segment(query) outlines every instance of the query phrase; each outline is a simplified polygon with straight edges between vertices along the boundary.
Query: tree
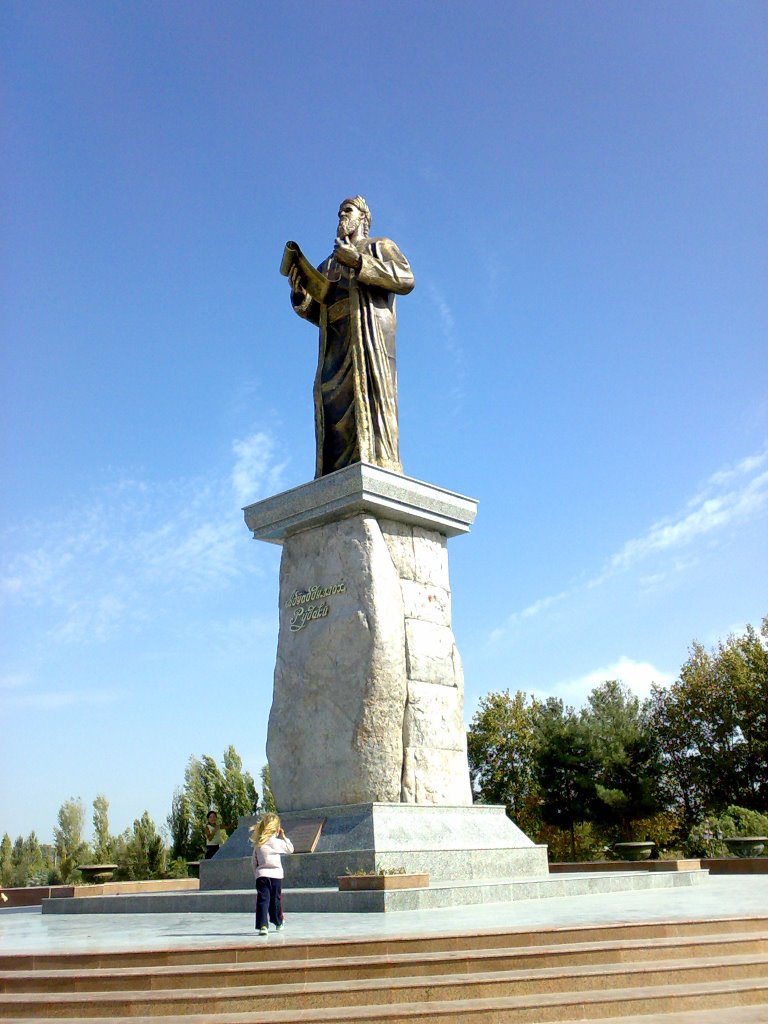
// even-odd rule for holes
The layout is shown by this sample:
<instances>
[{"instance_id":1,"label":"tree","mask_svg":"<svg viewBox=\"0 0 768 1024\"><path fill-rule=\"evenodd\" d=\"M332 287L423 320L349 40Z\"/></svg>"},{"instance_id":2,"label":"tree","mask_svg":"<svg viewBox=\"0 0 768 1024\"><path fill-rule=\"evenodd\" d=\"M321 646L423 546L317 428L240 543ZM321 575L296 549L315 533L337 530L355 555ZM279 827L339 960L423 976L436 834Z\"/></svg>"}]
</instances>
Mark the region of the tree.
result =
<instances>
[{"instance_id":1,"label":"tree","mask_svg":"<svg viewBox=\"0 0 768 1024\"><path fill-rule=\"evenodd\" d=\"M649 698L650 718L661 751L665 784L672 800L682 811L685 830L703 817L705 811L701 764L696 751L696 746L689 731L689 715L685 700L681 701L673 690L659 687L654 684Z\"/></svg>"},{"instance_id":2,"label":"tree","mask_svg":"<svg viewBox=\"0 0 768 1024\"><path fill-rule=\"evenodd\" d=\"M536 718L539 706L536 700L518 690L512 698L508 690L498 693L491 693L480 700L478 708L472 719L467 736L469 766L473 790L483 803L504 804L508 815L516 821L525 832L534 830L538 822L538 789L535 778Z\"/></svg>"},{"instance_id":3,"label":"tree","mask_svg":"<svg viewBox=\"0 0 768 1024\"><path fill-rule=\"evenodd\" d=\"M719 666L732 689L741 742L741 799L745 807L764 812L768 811L768 615L762 621L759 635L750 624L742 637L730 637L725 645L720 645L718 649Z\"/></svg>"},{"instance_id":4,"label":"tree","mask_svg":"<svg viewBox=\"0 0 768 1024\"><path fill-rule=\"evenodd\" d=\"M595 688L588 698L588 705L582 716L590 734L590 744L597 764L595 779L595 799L592 809L592 819L614 831L614 838L629 840L635 838L633 831L635 821L654 815L664 807L661 785L662 765L660 748L649 722L647 712L630 690L618 681L612 679Z\"/></svg>"},{"instance_id":5,"label":"tree","mask_svg":"<svg viewBox=\"0 0 768 1024\"><path fill-rule=\"evenodd\" d=\"M140 819L134 821L133 828L126 841L120 865L121 871L128 879L143 880L162 877L165 872L167 864L167 851L152 819L146 810Z\"/></svg>"},{"instance_id":6,"label":"tree","mask_svg":"<svg viewBox=\"0 0 768 1024\"><path fill-rule=\"evenodd\" d=\"M207 815L213 804L213 788L210 778L210 766L217 770L214 760L205 754L202 760L191 755L185 771L184 793L189 821L189 847L192 859L203 855L206 844L204 829Z\"/></svg>"},{"instance_id":7,"label":"tree","mask_svg":"<svg viewBox=\"0 0 768 1024\"><path fill-rule=\"evenodd\" d=\"M54 830L54 839L59 879L63 882L68 882L76 878L78 865L90 860L90 849L82 839L85 817L85 807L79 798L66 800L60 808L58 814L58 825Z\"/></svg>"},{"instance_id":8,"label":"tree","mask_svg":"<svg viewBox=\"0 0 768 1024\"><path fill-rule=\"evenodd\" d=\"M177 787L174 791L172 802L171 811L167 819L171 840L171 860L194 860L198 851L192 845L192 824L190 816L189 801L182 787Z\"/></svg>"},{"instance_id":9,"label":"tree","mask_svg":"<svg viewBox=\"0 0 768 1024\"><path fill-rule=\"evenodd\" d=\"M19 835L12 847L10 855L10 877L8 885L14 887L22 887L32 884L36 885L47 884L48 870L43 853L34 831L26 839Z\"/></svg>"},{"instance_id":10,"label":"tree","mask_svg":"<svg viewBox=\"0 0 768 1024\"><path fill-rule=\"evenodd\" d=\"M679 677L668 690L654 688L651 698L651 719L662 749L666 779L677 803L683 807L688 827L700 820L705 812L720 812L732 804L760 811L768 810L768 620L766 616L759 634L749 625L743 637L730 637L710 652L697 642L693 644Z\"/></svg>"},{"instance_id":11,"label":"tree","mask_svg":"<svg viewBox=\"0 0 768 1024\"><path fill-rule=\"evenodd\" d=\"M570 835L572 860L576 860L576 824L590 819L596 800L595 776L597 765L588 724L572 707L564 707L563 701L549 697L537 710L535 729L536 733L536 747L534 775L541 797L541 815L546 823L568 831Z\"/></svg>"},{"instance_id":12,"label":"tree","mask_svg":"<svg viewBox=\"0 0 768 1024\"><path fill-rule=\"evenodd\" d=\"M12 853L13 845L9 835L5 833L0 844L0 886L10 887L12 883L13 871Z\"/></svg>"},{"instance_id":13,"label":"tree","mask_svg":"<svg viewBox=\"0 0 768 1024\"><path fill-rule=\"evenodd\" d=\"M209 810L217 810L221 826L228 835L237 827L239 817L256 813L258 808L258 795L252 775L243 769L242 761L232 745L224 751L222 770L210 755L204 755L199 759L192 755L187 764L183 789L174 792L171 812L167 820L172 839L172 857L191 860L203 854L206 845L204 827Z\"/></svg>"},{"instance_id":14,"label":"tree","mask_svg":"<svg viewBox=\"0 0 768 1024\"><path fill-rule=\"evenodd\" d=\"M230 835L237 827L239 817L257 813L259 796L253 779L250 773L243 770L242 760L231 744L225 751L223 757L223 772L219 773L214 784L214 801L224 830Z\"/></svg>"},{"instance_id":15,"label":"tree","mask_svg":"<svg viewBox=\"0 0 768 1024\"><path fill-rule=\"evenodd\" d=\"M98 794L93 802L94 853L96 863L108 863L113 855L114 844L109 833L109 802L103 794Z\"/></svg>"},{"instance_id":16,"label":"tree","mask_svg":"<svg viewBox=\"0 0 768 1024\"><path fill-rule=\"evenodd\" d=\"M265 764L261 770L260 775L262 786L262 798L260 806L260 810L266 813L277 813L278 809L271 789L271 781L269 764Z\"/></svg>"}]
</instances>

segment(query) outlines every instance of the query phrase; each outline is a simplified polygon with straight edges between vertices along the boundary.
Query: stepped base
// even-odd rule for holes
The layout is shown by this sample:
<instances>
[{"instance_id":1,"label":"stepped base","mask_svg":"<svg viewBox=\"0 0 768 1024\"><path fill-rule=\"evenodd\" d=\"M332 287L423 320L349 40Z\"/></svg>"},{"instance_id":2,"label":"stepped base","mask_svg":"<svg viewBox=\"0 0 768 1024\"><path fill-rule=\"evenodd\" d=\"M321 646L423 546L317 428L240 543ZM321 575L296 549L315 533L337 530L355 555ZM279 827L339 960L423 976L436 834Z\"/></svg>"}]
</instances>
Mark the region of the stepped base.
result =
<instances>
[{"instance_id":1,"label":"stepped base","mask_svg":"<svg viewBox=\"0 0 768 1024\"><path fill-rule=\"evenodd\" d=\"M291 835L291 822L312 818L326 821L314 852L284 857L285 888L298 889L336 886L338 876L362 871L370 873L401 868L410 873L428 873L432 882L463 880L545 878L548 874L546 846L534 844L507 816L503 807L483 805L449 807L400 803L373 803L328 807L280 815L287 834ZM257 817L242 817L238 827L214 858L200 863L200 890L252 889L251 847L247 830Z\"/></svg>"},{"instance_id":2,"label":"stepped base","mask_svg":"<svg viewBox=\"0 0 768 1024\"><path fill-rule=\"evenodd\" d=\"M709 875L704 871L657 873L632 871L624 873L573 875L535 879L459 880L434 884L421 889L350 892L340 892L335 888L293 888L284 890L285 913L376 913L504 903L527 900L674 888L702 884ZM255 909L255 893L252 887L247 889L44 900L43 914L253 913Z\"/></svg>"},{"instance_id":3,"label":"stepped base","mask_svg":"<svg viewBox=\"0 0 768 1024\"><path fill-rule=\"evenodd\" d=\"M0 955L3 985L0 994L0 1018L17 1022L54 1019L109 1024L246 1024L450 1024L555 1024L756 1024L768 1021L768 918L752 916L719 920L674 920L533 929L454 930L427 935L399 936L385 925L376 936L286 941L285 934L255 937L251 918L248 938L224 949L218 940L194 947L175 940L173 948L73 951ZM118 932L122 922L112 917L108 927ZM288 920L289 930L301 920L297 914ZM93 929L83 924L74 929L84 934ZM65 932L67 927L50 927L51 934Z\"/></svg>"}]
</instances>

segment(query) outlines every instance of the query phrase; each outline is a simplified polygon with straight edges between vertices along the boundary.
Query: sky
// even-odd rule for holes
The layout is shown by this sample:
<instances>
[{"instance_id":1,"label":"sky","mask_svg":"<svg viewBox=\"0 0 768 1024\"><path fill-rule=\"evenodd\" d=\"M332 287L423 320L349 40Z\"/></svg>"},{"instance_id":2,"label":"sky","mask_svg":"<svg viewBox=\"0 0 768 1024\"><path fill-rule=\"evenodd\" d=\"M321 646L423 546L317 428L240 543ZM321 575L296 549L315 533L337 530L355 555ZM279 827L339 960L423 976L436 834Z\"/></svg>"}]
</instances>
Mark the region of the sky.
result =
<instances>
[{"instance_id":1,"label":"sky","mask_svg":"<svg viewBox=\"0 0 768 1024\"><path fill-rule=\"evenodd\" d=\"M331 251L339 201L361 192L373 212L372 234L392 237L412 263L417 288L397 301L401 454L406 474L479 500L473 531L449 542L454 632L464 662L467 722L484 694L509 688L581 706L592 687L616 677L641 696L674 680L695 639L709 647L768 615L768 301L766 245L768 234L768 8L763 2L496 2L336 0L299 4L201 0L6 0L1 6L0 373L0 831L50 840L62 802L107 797L113 833L148 811L162 825L189 758L235 747L256 779L263 764L276 647L279 547L252 541L240 508L314 476L313 384L318 334L292 313L279 265L285 240L294 238L317 264Z\"/></svg>"}]
</instances>

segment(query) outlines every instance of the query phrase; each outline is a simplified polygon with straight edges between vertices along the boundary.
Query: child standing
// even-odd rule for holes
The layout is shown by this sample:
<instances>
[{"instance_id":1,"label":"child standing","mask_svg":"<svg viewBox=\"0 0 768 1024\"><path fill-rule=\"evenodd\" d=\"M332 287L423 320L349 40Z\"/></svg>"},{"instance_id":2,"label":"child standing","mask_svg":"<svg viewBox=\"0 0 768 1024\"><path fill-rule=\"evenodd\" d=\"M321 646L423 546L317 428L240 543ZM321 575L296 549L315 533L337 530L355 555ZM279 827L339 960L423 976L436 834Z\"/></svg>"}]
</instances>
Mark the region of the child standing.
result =
<instances>
[{"instance_id":1,"label":"child standing","mask_svg":"<svg viewBox=\"0 0 768 1024\"><path fill-rule=\"evenodd\" d=\"M281 826L279 817L275 814L269 813L249 829L250 840L253 846L252 865L256 883L257 900L256 909L256 925L259 935L268 935L268 921L272 921L278 930L282 929L284 921L282 909L282 881L284 874L280 855L292 853L294 848Z\"/></svg>"},{"instance_id":2,"label":"child standing","mask_svg":"<svg viewBox=\"0 0 768 1024\"><path fill-rule=\"evenodd\" d=\"M220 847L226 839L226 834L223 829L219 827L217 813L211 809L207 816L207 820L204 830L206 845L205 859L211 859L218 851Z\"/></svg>"}]
</instances>

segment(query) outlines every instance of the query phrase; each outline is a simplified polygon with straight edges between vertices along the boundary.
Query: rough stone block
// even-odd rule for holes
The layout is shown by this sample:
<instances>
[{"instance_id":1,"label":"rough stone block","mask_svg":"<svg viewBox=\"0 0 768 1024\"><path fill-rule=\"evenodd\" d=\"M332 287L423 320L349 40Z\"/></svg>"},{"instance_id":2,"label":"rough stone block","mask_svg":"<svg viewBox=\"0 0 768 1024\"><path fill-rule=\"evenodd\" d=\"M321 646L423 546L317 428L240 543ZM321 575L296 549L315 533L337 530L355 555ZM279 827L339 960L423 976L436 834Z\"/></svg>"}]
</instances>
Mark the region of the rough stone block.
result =
<instances>
[{"instance_id":1,"label":"rough stone block","mask_svg":"<svg viewBox=\"0 0 768 1024\"><path fill-rule=\"evenodd\" d=\"M435 623L439 625L451 627L451 600L449 591L439 587L423 584L410 580L401 579L401 584L403 596L404 612L406 617Z\"/></svg>"},{"instance_id":2,"label":"rough stone block","mask_svg":"<svg viewBox=\"0 0 768 1024\"><path fill-rule=\"evenodd\" d=\"M405 633L407 649L407 670L408 678L449 686L458 686L457 678L461 670L458 655L452 630L447 626L416 619L406 619L405 624Z\"/></svg>"},{"instance_id":3,"label":"rough stone block","mask_svg":"<svg viewBox=\"0 0 768 1024\"><path fill-rule=\"evenodd\" d=\"M409 680L408 687L408 702L406 706L403 734L404 747L433 747L466 751L466 743L461 694L458 688Z\"/></svg>"},{"instance_id":4,"label":"rough stone block","mask_svg":"<svg viewBox=\"0 0 768 1024\"><path fill-rule=\"evenodd\" d=\"M382 534L386 542L399 577L404 580L415 580L415 565L413 535L413 525L387 519L383 519L379 521Z\"/></svg>"},{"instance_id":5,"label":"rough stone block","mask_svg":"<svg viewBox=\"0 0 768 1024\"><path fill-rule=\"evenodd\" d=\"M401 799L405 803L471 805L472 798L467 766L466 747L462 750L412 746L404 748L402 791Z\"/></svg>"},{"instance_id":6,"label":"rough stone block","mask_svg":"<svg viewBox=\"0 0 768 1024\"><path fill-rule=\"evenodd\" d=\"M280 627L274 691L268 734L268 757L274 796L282 810L294 810L334 804L399 800L402 764L402 725L407 693L404 647L404 615L400 582L376 519L361 515L305 531L285 539L280 576Z\"/></svg>"},{"instance_id":7,"label":"rough stone block","mask_svg":"<svg viewBox=\"0 0 768 1024\"><path fill-rule=\"evenodd\" d=\"M449 590L448 562L447 549L447 538L439 533L419 527L414 526L413 531L414 557L414 577L418 582L434 585Z\"/></svg>"}]
</instances>

